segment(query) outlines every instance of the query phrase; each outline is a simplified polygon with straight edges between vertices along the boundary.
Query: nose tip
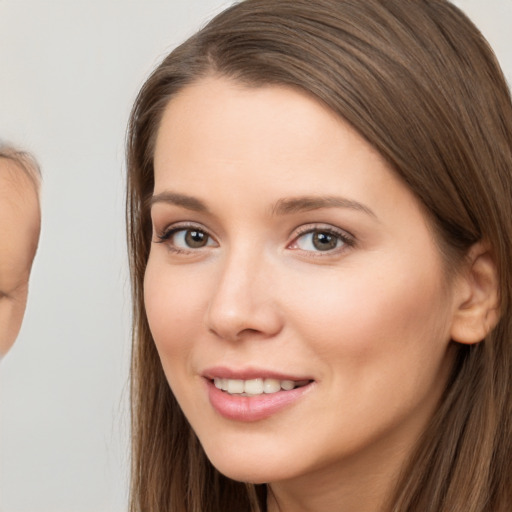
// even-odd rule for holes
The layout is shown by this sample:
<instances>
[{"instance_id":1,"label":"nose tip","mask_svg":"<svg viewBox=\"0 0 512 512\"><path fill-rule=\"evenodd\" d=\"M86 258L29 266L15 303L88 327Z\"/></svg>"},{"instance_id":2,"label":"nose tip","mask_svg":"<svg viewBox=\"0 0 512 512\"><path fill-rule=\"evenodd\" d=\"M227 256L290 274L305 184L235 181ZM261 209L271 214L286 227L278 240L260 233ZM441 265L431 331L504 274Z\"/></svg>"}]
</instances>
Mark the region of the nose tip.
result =
<instances>
[{"instance_id":1,"label":"nose tip","mask_svg":"<svg viewBox=\"0 0 512 512\"><path fill-rule=\"evenodd\" d=\"M262 303L258 304L250 303L248 296L239 296L233 297L228 301L224 300L215 300L210 307L208 311L208 327L209 331L218 337L228 341L239 341L244 338L251 337L267 338L276 335L281 329L281 322L275 307L270 303Z\"/></svg>"},{"instance_id":2,"label":"nose tip","mask_svg":"<svg viewBox=\"0 0 512 512\"><path fill-rule=\"evenodd\" d=\"M249 327L250 323L247 319L241 318L237 315L223 315L222 318L217 314L214 321L210 323L209 331L221 339L231 342L236 342L249 337L264 337L268 336L269 332L261 326L259 328Z\"/></svg>"},{"instance_id":3,"label":"nose tip","mask_svg":"<svg viewBox=\"0 0 512 512\"><path fill-rule=\"evenodd\" d=\"M282 329L282 319L275 296L268 282L268 276L260 272L259 274L251 273L247 270L225 272L219 282L208 307L206 322L209 331L218 337L228 341L239 341L248 337L268 338L277 334Z\"/></svg>"}]
</instances>

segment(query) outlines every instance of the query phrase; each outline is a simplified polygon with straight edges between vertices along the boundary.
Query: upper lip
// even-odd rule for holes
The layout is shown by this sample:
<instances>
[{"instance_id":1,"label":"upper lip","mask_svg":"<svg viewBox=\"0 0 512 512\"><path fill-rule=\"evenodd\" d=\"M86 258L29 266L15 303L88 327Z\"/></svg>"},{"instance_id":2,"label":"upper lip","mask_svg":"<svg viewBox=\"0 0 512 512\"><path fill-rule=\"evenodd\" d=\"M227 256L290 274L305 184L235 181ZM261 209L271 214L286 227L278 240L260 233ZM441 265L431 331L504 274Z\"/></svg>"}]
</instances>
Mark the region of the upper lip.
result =
<instances>
[{"instance_id":1,"label":"upper lip","mask_svg":"<svg viewBox=\"0 0 512 512\"><path fill-rule=\"evenodd\" d=\"M260 378L265 379L287 380L298 381L313 380L311 377L302 375L294 375L272 370L252 367L248 368L231 368L223 366L215 366L204 370L201 375L205 378L211 380L219 378L238 380L248 380Z\"/></svg>"}]
</instances>

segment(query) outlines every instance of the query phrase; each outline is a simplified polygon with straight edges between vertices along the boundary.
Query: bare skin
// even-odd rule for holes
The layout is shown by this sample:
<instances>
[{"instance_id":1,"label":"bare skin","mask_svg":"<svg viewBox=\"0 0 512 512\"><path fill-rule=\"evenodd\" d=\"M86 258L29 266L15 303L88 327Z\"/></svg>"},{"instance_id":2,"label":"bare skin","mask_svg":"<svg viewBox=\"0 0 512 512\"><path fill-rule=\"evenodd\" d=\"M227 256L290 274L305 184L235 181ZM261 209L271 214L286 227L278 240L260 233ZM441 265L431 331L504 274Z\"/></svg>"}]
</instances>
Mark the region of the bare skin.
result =
<instances>
[{"instance_id":1,"label":"bare skin","mask_svg":"<svg viewBox=\"0 0 512 512\"><path fill-rule=\"evenodd\" d=\"M36 178L31 176L15 161L5 158L0 158L0 357L6 354L15 341L20 329L26 305L30 271L37 247L40 230L40 209Z\"/></svg>"}]
</instances>

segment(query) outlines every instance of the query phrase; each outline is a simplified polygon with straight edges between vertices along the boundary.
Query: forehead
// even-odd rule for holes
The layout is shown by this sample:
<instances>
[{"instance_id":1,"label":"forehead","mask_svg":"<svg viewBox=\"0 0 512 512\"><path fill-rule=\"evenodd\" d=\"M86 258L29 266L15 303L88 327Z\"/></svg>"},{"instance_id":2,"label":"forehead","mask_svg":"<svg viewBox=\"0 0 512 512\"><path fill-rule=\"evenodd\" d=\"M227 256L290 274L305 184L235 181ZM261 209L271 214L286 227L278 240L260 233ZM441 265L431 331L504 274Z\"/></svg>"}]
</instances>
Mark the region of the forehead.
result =
<instances>
[{"instance_id":1,"label":"forehead","mask_svg":"<svg viewBox=\"0 0 512 512\"><path fill-rule=\"evenodd\" d=\"M14 162L4 159L0 159L0 289L7 293L25 281L28 277L28 271L35 253L39 236L40 224L40 213L38 193L34 182L28 174Z\"/></svg>"},{"instance_id":2,"label":"forehead","mask_svg":"<svg viewBox=\"0 0 512 512\"><path fill-rule=\"evenodd\" d=\"M39 197L37 184L32 176L18 163L6 158L0 158L0 233L9 240L13 242L20 238L19 231L26 234L31 239L37 239L40 222L40 214Z\"/></svg>"},{"instance_id":3,"label":"forehead","mask_svg":"<svg viewBox=\"0 0 512 512\"><path fill-rule=\"evenodd\" d=\"M4 200L23 200L34 195L38 196L38 180L35 172L28 168L21 162L16 161L10 158L0 157L0 197Z\"/></svg>"},{"instance_id":4,"label":"forehead","mask_svg":"<svg viewBox=\"0 0 512 512\"><path fill-rule=\"evenodd\" d=\"M274 119L288 122L290 128L301 118L308 117L309 121L330 119L335 125L344 121L313 95L297 87L281 84L268 84L256 85L246 84L230 78L212 75L198 80L186 86L171 98L164 112L157 136L157 147L163 129L172 127L174 119L179 118L179 132L192 128L198 132L204 127L208 127L205 122L213 118L213 122L223 128L233 126L237 128L249 121L256 130L259 122L269 122L269 111ZM266 131L277 131L272 126L267 126Z\"/></svg>"},{"instance_id":5,"label":"forehead","mask_svg":"<svg viewBox=\"0 0 512 512\"><path fill-rule=\"evenodd\" d=\"M285 177L291 180L299 176L299 165L303 171L307 169L312 180L316 181L318 171L323 163L330 159L334 170L334 159L347 164L348 155L353 161L370 159L380 166L387 166L379 152L368 143L347 123L317 99L298 89L280 85L250 87L225 78L209 77L186 87L170 100L166 108L157 133L154 158L156 178L158 182L166 174L176 180L182 170L190 178L207 173L204 165L229 168L238 171L246 164L253 163L253 180L271 172L273 179Z\"/></svg>"}]
</instances>

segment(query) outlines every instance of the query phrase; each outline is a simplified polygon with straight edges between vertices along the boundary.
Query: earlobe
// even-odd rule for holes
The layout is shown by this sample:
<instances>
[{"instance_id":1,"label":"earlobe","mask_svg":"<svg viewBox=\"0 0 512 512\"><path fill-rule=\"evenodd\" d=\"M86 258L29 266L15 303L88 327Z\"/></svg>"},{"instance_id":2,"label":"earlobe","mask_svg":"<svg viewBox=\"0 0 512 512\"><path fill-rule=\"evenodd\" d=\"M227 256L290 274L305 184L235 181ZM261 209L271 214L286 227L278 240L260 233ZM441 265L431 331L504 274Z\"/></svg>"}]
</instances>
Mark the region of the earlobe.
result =
<instances>
[{"instance_id":1,"label":"earlobe","mask_svg":"<svg viewBox=\"0 0 512 512\"><path fill-rule=\"evenodd\" d=\"M473 344L482 341L496 325L499 319L499 282L497 269L488 245L480 242L472 246L469 252L465 267L461 275L456 300L456 310L452 321L451 332L451 340L465 344Z\"/></svg>"}]
</instances>

